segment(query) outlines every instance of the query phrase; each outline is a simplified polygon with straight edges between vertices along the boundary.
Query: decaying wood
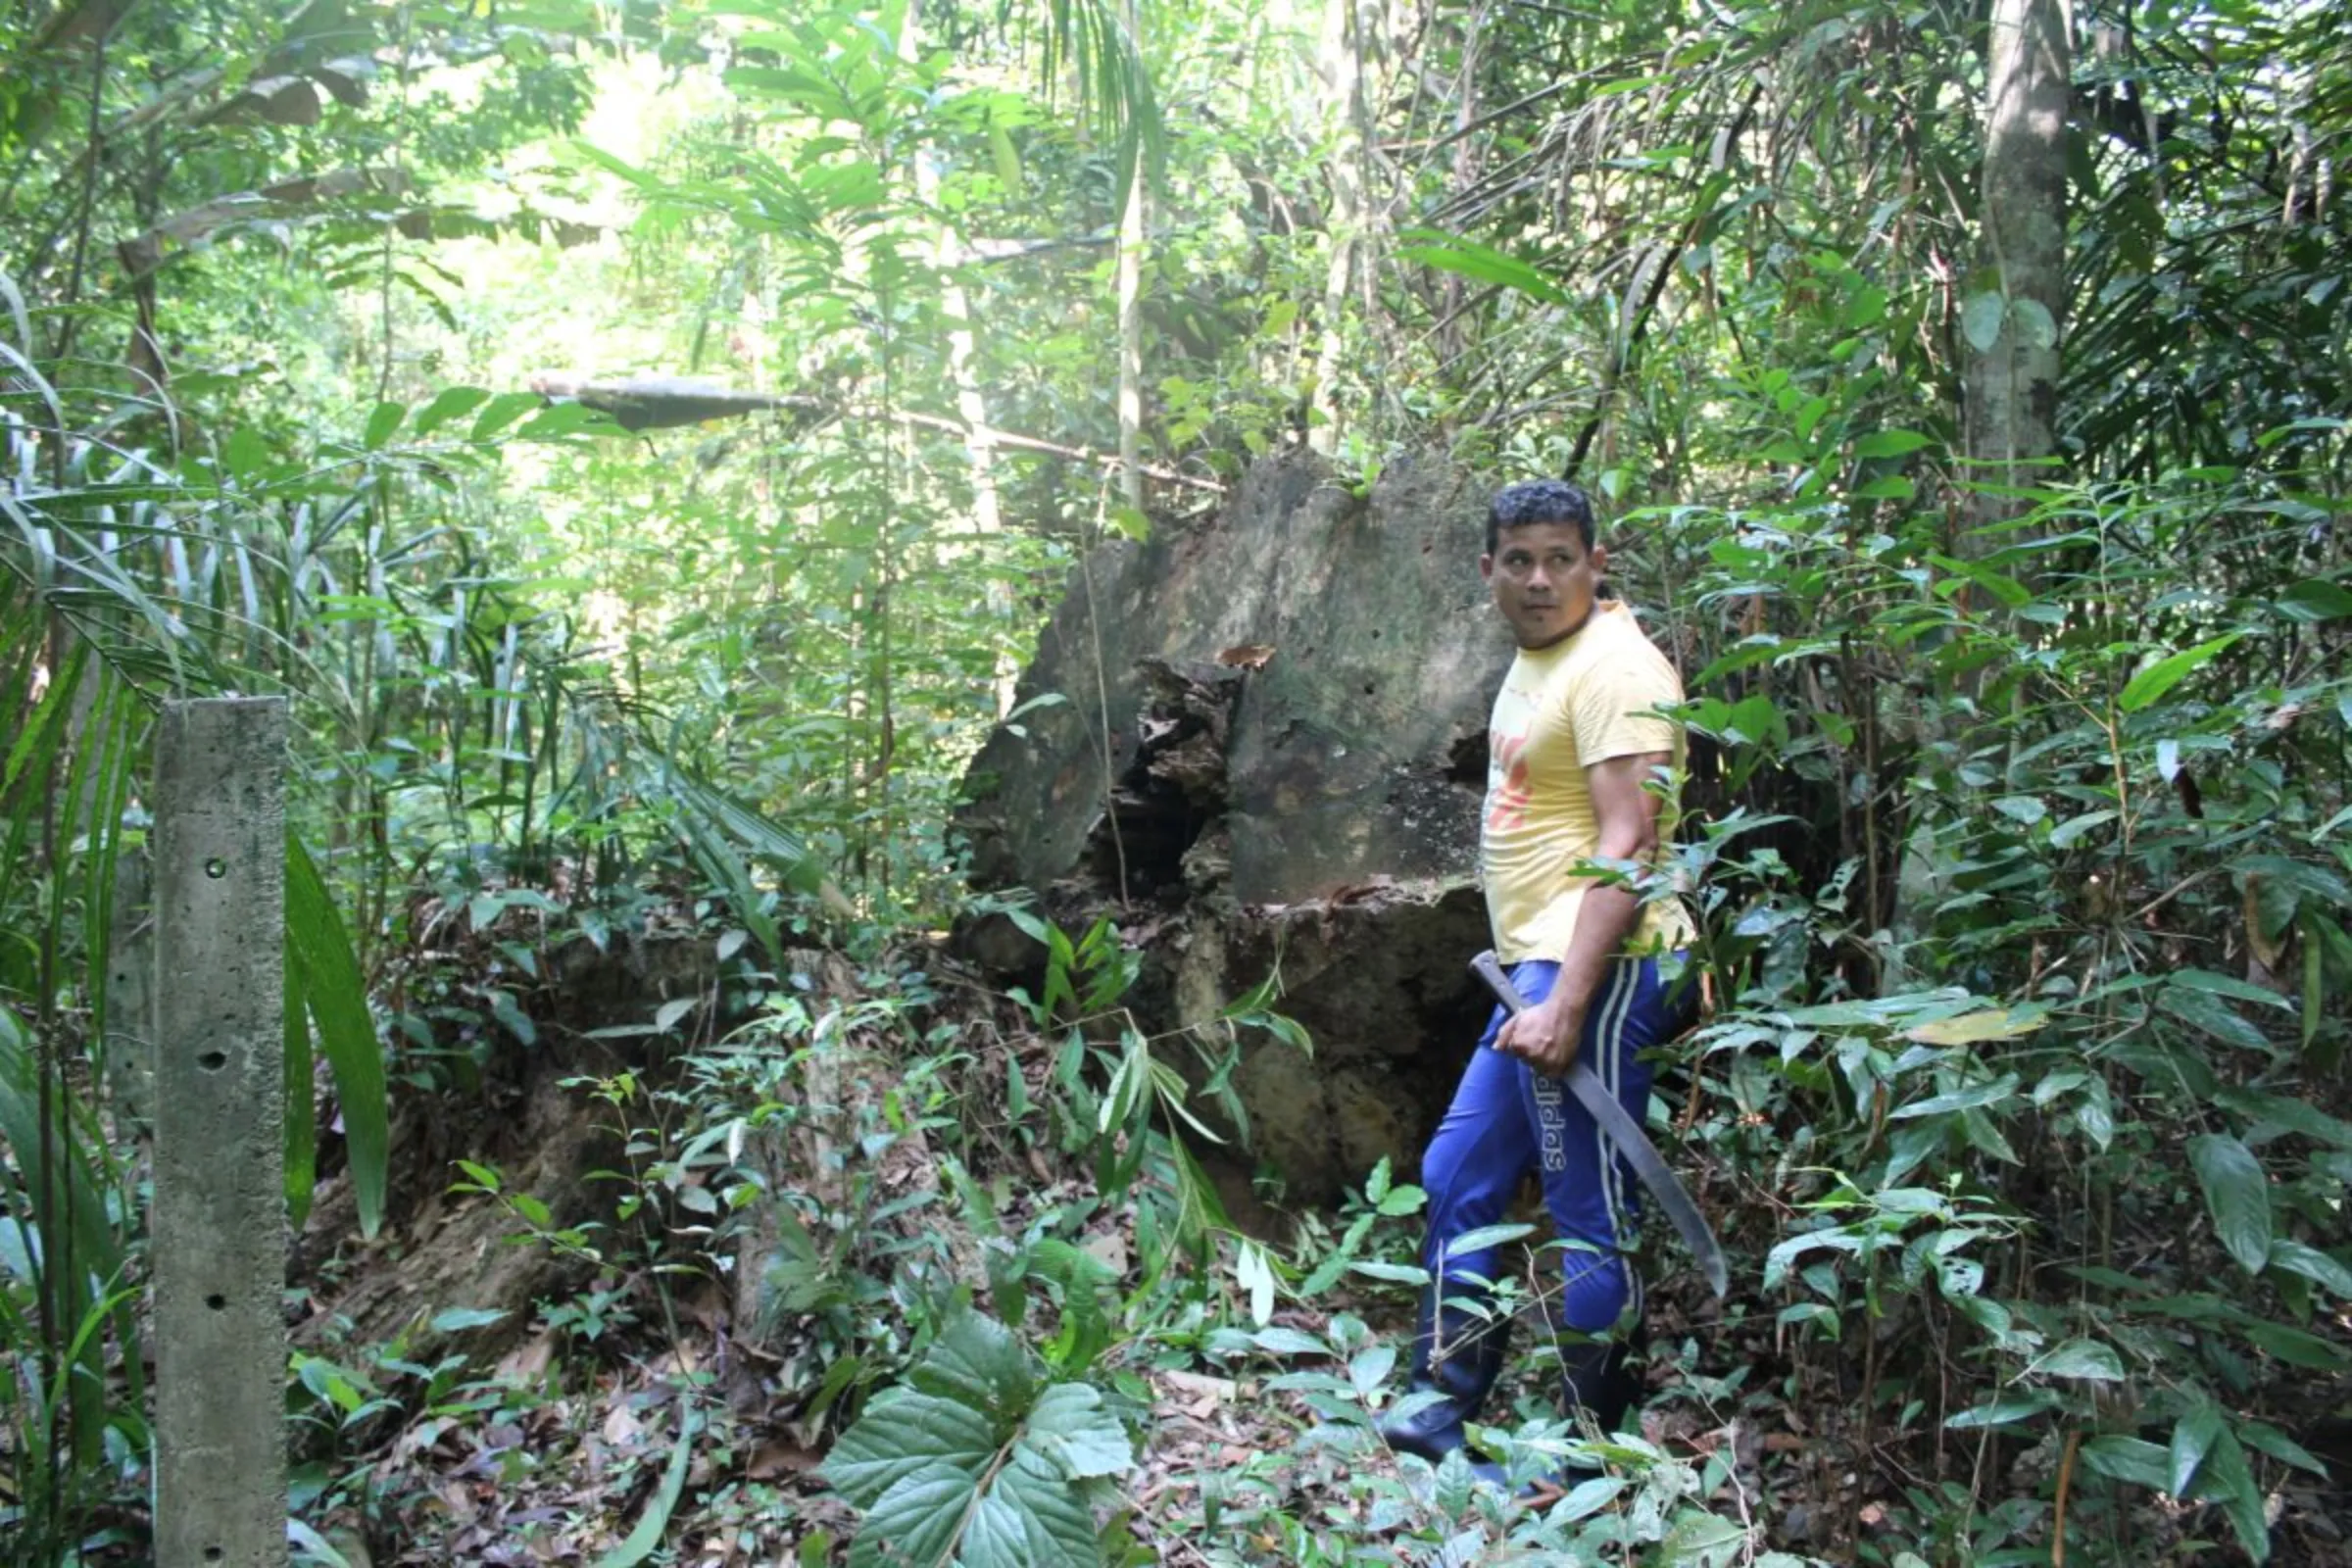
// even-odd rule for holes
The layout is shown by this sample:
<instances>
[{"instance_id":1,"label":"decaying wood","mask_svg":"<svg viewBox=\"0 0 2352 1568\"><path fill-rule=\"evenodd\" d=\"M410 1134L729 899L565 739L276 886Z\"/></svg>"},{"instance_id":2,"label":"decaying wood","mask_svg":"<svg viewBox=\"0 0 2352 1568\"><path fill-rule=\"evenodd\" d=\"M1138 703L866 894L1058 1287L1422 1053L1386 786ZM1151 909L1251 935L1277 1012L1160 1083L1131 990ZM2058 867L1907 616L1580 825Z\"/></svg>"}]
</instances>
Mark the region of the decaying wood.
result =
<instances>
[{"instance_id":1,"label":"decaying wood","mask_svg":"<svg viewBox=\"0 0 2352 1568\"><path fill-rule=\"evenodd\" d=\"M1486 708L1511 651L1478 580L1484 490L1442 462L1398 461L1367 495L1338 484L1320 461L1293 452L1255 465L1217 515L1098 550L1077 568L1019 691L1023 717L994 734L975 761L964 827L982 885L1027 887L1066 932L1109 914L1147 960L1129 1002L1151 1031L1194 1031L1213 1050L1239 1045L1231 1079L1248 1113L1256 1151L1282 1169L1297 1200L1332 1198L1385 1155L1409 1167L1487 1011L1463 965L1489 940L1474 879L1478 805L1486 780ZM1281 1008L1313 1035L1313 1055L1255 1032L1234 1041L1223 1017L1232 1002L1279 970ZM1016 969L1035 950L977 925L967 947L976 958Z\"/></svg>"}]
</instances>

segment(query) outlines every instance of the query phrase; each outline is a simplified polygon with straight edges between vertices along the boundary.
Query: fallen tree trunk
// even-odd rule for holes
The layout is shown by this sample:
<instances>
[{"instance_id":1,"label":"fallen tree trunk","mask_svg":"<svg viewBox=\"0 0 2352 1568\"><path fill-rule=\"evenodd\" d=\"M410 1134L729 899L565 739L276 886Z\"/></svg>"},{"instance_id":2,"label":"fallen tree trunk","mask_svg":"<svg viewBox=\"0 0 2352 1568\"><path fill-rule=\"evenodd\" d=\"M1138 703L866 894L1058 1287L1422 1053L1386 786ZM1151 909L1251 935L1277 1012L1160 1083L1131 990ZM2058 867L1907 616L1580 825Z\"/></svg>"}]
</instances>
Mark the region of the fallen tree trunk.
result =
<instances>
[{"instance_id":1,"label":"fallen tree trunk","mask_svg":"<svg viewBox=\"0 0 2352 1568\"><path fill-rule=\"evenodd\" d=\"M1236 1079L1259 1152L1281 1168L1296 1199L1327 1200L1384 1154L1408 1167L1445 1102L1486 1009L1463 966L1487 941L1483 903L1474 887L1478 808L1487 776L1487 709L1511 651L1477 575L1485 490L1439 461L1399 462L1361 496L1304 453L1260 462L1213 517L1094 551L1076 571L1019 690L1020 717L997 730L973 763L963 826L980 887L1032 889L1065 928L1109 911L1150 957L1133 1003L1153 1027L1211 1027L1223 1006L1279 965L1285 1011L1309 1028L1314 1059L1270 1040L1246 1039ZM1001 925L967 933L975 956L1004 969L1035 961L1025 942Z\"/></svg>"},{"instance_id":2,"label":"fallen tree trunk","mask_svg":"<svg viewBox=\"0 0 2352 1568\"><path fill-rule=\"evenodd\" d=\"M1060 458L1108 469L1122 466L1119 457L913 411L834 404L805 395L741 391L687 377L644 376L609 381L592 379L572 372L543 371L530 378L529 389L554 401L571 401L611 415L625 431L674 428L771 412L789 416L802 427L831 419L881 419L957 436L978 445ZM1219 481L1160 466L1139 465L1136 471L1156 481L1216 494L1226 489Z\"/></svg>"}]
</instances>

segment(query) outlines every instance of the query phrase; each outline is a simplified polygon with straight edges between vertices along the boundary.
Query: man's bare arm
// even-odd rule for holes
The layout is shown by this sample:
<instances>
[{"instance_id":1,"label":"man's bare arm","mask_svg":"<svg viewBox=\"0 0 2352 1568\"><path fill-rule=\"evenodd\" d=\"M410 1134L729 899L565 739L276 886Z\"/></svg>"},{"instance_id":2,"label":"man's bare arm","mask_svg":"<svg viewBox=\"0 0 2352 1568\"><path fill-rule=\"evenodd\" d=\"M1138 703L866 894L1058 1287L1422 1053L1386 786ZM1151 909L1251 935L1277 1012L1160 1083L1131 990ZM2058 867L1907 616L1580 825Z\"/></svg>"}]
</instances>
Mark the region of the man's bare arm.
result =
<instances>
[{"instance_id":1,"label":"man's bare arm","mask_svg":"<svg viewBox=\"0 0 2352 1568\"><path fill-rule=\"evenodd\" d=\"M1614 883L1589 884L1578 908L1573 934L1551 993L1543 1004L1504 1023L1494 1048L1524 1058L1546 1077L1564 1075L1574 1063L1585 1016L1610 963L1621 952L1640 919L1641 898L1637 890ZM1660 799L1643 787L1659 767L1670 764L1669 753L1645 753L1605 760L1585 769L1598 830L1594 859L1648 862L1656 852Z\"/></svg>"}]
</instances>

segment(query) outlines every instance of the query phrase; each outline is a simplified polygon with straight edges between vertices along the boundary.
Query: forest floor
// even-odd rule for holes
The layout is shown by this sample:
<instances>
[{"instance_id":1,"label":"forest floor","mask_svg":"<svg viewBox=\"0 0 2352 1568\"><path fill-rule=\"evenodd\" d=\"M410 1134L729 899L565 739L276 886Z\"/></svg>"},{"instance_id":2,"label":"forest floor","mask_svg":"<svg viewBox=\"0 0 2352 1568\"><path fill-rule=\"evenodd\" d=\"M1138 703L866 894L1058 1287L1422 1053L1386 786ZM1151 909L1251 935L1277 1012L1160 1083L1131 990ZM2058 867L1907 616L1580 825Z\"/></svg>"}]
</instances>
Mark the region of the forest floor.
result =
<instances>
[{"instance_id":1,"label":"forest floor","mask_svg":"<svg viewBox=\"0 0 2352 1568\"><path fill-rule=\"evenodd\" d=\"M858 1519L817 1471L833 1433L808 1412L833 1348L788 1330L760 1345L738 1332L732 1285L709 1256L671 1272L641 1258L568 1270L521 1221L481 1194L445 1196L457 1159L514 1159L518 1128L542 1138L580 1138L589 1123L517 1112L485 1090L473 1118L445 1116L442 1092L413 1091L408 1115L446 1136L410 1139L406 1226L372 1244L321 1247L301 1291L319 1407L309 1426L296 1504L356 1568L577 1563L612 1568L656 1561L701 1568L842 1562ZM1772 1304L1751 1292L1721 1303L1670 1251L1649 1257L1651 1359L1641 1430L1696 1502L1738 1529L1727 1554L1673 1561L1752 1562L1776 1550L1809 1561L2051 1561L2048 1545L1975 1530L1975 1556L1929 1540L1930 1528L1971 1540L1965 1497L2046 1496L2070 1453L1934 1429L1933 1417L1894 1432L1865 1427L1855 1361L1869 1323L1848 1324L1848 1357L1795 1356ZM1345 1356L1235 1354L1207 1348L1197 1328L1174 1342L1147 1329L1108 1349L1094 1376L1127 1398L1138 1449L1117 1521L1140 1563L1298 1562L1298 1533L1334 1544L1332 1561L1559 1561L1511 1544L1510 1505L1489 1493L1431 1535L1430 1478L1369 1437L1370 1403L1350 1422L1299 1389L1299 1372L1346 1374ZM338 1302L397 1300L413 1321L482 1298L449 1270L465 1255L492 1270L533 1250L550 1258L531 1303L492 1340L454 1331L429 1350L336 1335ZM1222 1276L1200 1295L1210 1319L1243 1336L1286 1329L1285 1349L1358 1336L1404 1350L1411 1333L1408 1290L1355 1281L1252 1322L1245 1293ZM2215 1509L2152 1501L2136 1491L2119 1512L2133 1557L2169 1563L2229 1559ZM2343 1494L2313 1487L2273 1495L2275 1563L2352 1565ZM970 1050L1043 1087L1052 1049L1042 1037L1004 1028L1002 999L965 1000ZM1086 1165L1031 1149L1018 1168L1012 1220L1092 1192ZM1131 1213L1098 1219L1085 1247L1134 1289L1142 1268ZM1494 1409L1539 1417L1547 1399L1527 1371L1508 1379ZM543 1070L524 1096L571 1095L590 1115L584 1084ZM2113 1490L2080 1475L2061 1483L2091 1515ZM484 1148L453 1148L448 1128L470 1123ZM343 1223L330 1191L311 1235ZM417 1237L417 1216L458 1239ZM419 1273L416 1258L438 1246L445 1254ZM1401 1366L1375 1398L1394 1398ZM1638 1486L1612 1505L1642 1506Z\"/></svg>"}]
</instances>

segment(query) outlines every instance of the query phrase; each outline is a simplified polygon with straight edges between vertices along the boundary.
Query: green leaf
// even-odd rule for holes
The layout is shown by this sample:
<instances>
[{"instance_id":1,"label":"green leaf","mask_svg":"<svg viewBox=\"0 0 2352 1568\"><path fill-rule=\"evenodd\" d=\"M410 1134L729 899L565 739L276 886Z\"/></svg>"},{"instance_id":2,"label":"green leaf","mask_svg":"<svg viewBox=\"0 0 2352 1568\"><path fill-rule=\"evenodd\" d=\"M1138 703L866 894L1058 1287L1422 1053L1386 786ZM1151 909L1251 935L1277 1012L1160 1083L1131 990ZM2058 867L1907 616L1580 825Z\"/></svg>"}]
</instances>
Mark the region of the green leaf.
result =
<instances>
[{"instance_id":1,"label":"green leaf","mask_svg":"<svg viewBox=\"0 0 2352 1568\"><path fill-rule=\"evenodd\" d=\"M2203 1476L2197 1490L2198 1497L2219 1501L2242 1548L2257 1562L2267 1561L2269 1550L2269 1526L2263 1497L2237 1439L2226 1430L2219 1434L2206 1460Z\"/></svg>"},{"instance_id":2,"label":"green leaf","mask_svg":"<svg viewBox=\"0 0 2352 1568\"><path fill-rule=\"evenodd\" d=\"M949 1399L981 1412L1001 1427L1010 1425L1031 1402L1036 1386L1025 1349L1002 1322L974 1311L956 1313L926 1354L907 1374L907 1384L925 1396Z\"/></svg>"},{"instance_id":3,"label":"green leaf","mask_svg":"<svg viewBox=\"0 0 2352 1568\"><path fill-rule=\"evenodd\" d=\"M489 399L476 417L469 431L469 439L477 442L489 439L525 415L544 406L545 401L539 394L530 392L512 392L499 394Z\"/></svg>"},{"instance_id":4,"label":"green leaf","mask_svg":"<svg viewBox=\"0 0 2352 1568\"><path fill-rule=\"evenodd\" d=\"M2167 1491L2172 1459L2167 1449L2141 1438L2111 1434L2091 1438L2082 1445L2079 1458L2094 1474L2133 1484L2157 1493Z\"/></svg>"},{"instance_id":5,"label":"green leaf","mask_svg":"<svg viewBox=\"0 0 2352 1568\"><path fill-rule=\"evenodd\" d=\"M1446 1241L1446 1250L1449 1256L1456 1258L1521 1240L1535 1233L1535 1226L1523 1223L1505 1223L1477 1228Z\"/></svg>"},{"instance_id":6,"label":"green leaf","mask_svg":"<svg viewBox=\"0 0 2352 1568\"><path fill-rule=\"evenodd\" d=\"M1002 1325L966 1307L960 1307L904 1383L883 1392L838 1441L820 1472L850 1501L867 1511L850 1557L857 1564L944 1563L954 1560L967 1568L1024 1568L1031 1564L1096 1568L1101 1561L1088 1484L1131 1470L1135 1458L1126 1433L1095 1388L1075 1381L1038 1387L1027 1353Z\"/></svg>"},{"instance_id":7,"label":"green leaf","mask_svg":"<svg viewBox=\"0 0 2352 1568\"><path fill-rule=\"evenodd\" d=\"M1025 1440L1057 1464L1070 1480L1121 1475L1134 1467L1135 1458L1129 1438L1097 1390L1079 1383L1056 1383L1044 1391L1028 1417Z\"/></svg>"},{"instance_id":8,"label":"green leaf","mask_svg":"<svg viewBox=\"0 0 2352 1568\"><path fill-rule=\"evenodd\" d=\"M464 416L489 400L491 394L483 388L466 386L446 387L433 397L417 415L413 424L414 438L420 440L451 419Z\"/></svg>"},{"instance_id":9,"label":"green leaf","mask_svg":"<svg viewBox=\"0 0 2352 1568\"><path fill-rule=\"evenodd\" d=\"M1040 1454L1025 1446L1015 1447L1010 1462L999 1476L990 1495L1022 1522L1024 1549L1016 1556L984 1556L966 1546L963 1568L1099 1568L1102 1558L1092 1508L1085 1494Z\"/></svg>"},{"instance_id":10,"label":"green leaf","mask_svg":"<svg viewBox=\"0 0 2352 1568\"><path fill-rule=\"evenodd\" d=\"M950 1463L964 1470L967 1492L999 1446L997 1425L987 1414L955 1401L917 1393L902 1385L886 1390L869 1401L857 1423L841 1436L819 1470L826 1480L852 1503L870 1510L900 1481L932 1465Z\"/></svg>"},{"instance_id":11,"label":"green leaf","mask_svg":"<svg viewBox=\"0 0 2352 1568\"><path fill-rule=\"evenodd\" d=\"M1944 1424L1949 1430L1966 1430L2009 1425L2040 1414L2054 1407L2056 1398L2042 1393L1997 1397L1949 1417Z\"/></svg>"},{"instance_id":12,"label":"green leaf","mask_svg":"<svg viewBox=\"0 0 2352 1568\"><path fill-rule=\"evenodd\" d=\"M1706 1510L1687 1507L1680 1511L1660 1544L1660 1561L1671 1568L1725 1568L1740 1557L1749 1542L1748 1531L1736 1522Z\"/></svg>"},{"instance_id":13,"label":"green leaf","mask_svg":"<svg viewBox=\"0 0 2352 1568\"><path fill-rule=\"evenodd\" d=\"M2213 995L2248 1002L2284 1010L2291 1010L2293 1003L2275 992L2235 977L2201 969L2189 968L2173 971L2166 979L2169 986L2183 987Z\"/></svg>"},{"instance_id":14,"label":"green leaf","mask_svg":"<svg viewBox=\"0 0 2352 1568\"><path fill-rule=\"evenodd\" d=\"M2136 712L2154 704L2180 681L2240 639L2242 633L2232 632L2173 654L2138 671L2127 683L2116 701L2125 712Z\"/></svg>"},{"instance_id":15,"label":"green leaf","mask_svg":"<svg viewBox=\"0 0 2352 1568\"><path fill-rule=\"evenodd\" d=\"M2278 608L2291 619L2308 623L2314 623L2352 616L2352 592L2337 582L2308 577L2293 584L2279 593L2275 601Z\"/></svg>"},{"instance_id":16,"label":"green leaf","mask_svg":"<svg viewBox=\"0 0 2352 1568\"><path fill-rule=\"evenodd\" d=\"M2223 1245L2248 1273L2259 1273L2267 1262L2271 1245L2272 1227L2267 1178L2256 1156L2235 1137L2206 1133L2189 1140L2188 1154Z\"/></svg>"},{"instance_id":17,"label":"green leaf","mask_svg":"<svg viewBox=\"0 0 2352 1568\"><path fill-rule=\"evenodd\" d=\"M2214 1102L2255 1123L2272 1123L2304 1137L2352 1152L2352 1125L2297 1099L2229 1085L2214 1092Z\"/></svg>"},{"instance_id":18,"label":"green leaf","mask_svg":"<svg viewBox=\"0 0 2352 1568\"><path fill-rule=\"evenodd\" d=\"M2046 349L2056 345L2058 334L2056 323L2048 308L2038 301L2025 297L2016 297L2010 303L2010 317L2016 327L2020 342L2031 348Z\"/></svg>"},{"instance_id":19,"label":"green leaf","mask_svg":"<svg viewBox=\"0 0 2352 1568\"><path fill-rule=\"evenodd\" d=\"M407 414L406 404L386 401L378 404L371 414L365 427L364 446L370 451L380 450L397 430Z\"/></svg>"},{"instance_id":20,"label":"green leaf","mask_svg":"<svg viewBox=\"0 0 2352 1568\"><path fill-rule=\"evenodd\" d=\"M2316 1335L2283 1324L2256 1322L2245 1325L2244 1331L2248 1340L2267 1354L2289 1365L2333 1373L2352 1365L2352 1357L2330 1342Z\"/></svg>"},{"instance_id":21,"label":"green leaf","mask_svg":"<svg viewBox=\"0 0 2352 1568\"><path fill-rule=\"evenodd\" d=\"M2034 1362L2029 1370L2047 1376L2088 1381L2122 1382L2126 1374L2113 1348L2087 1339L2076 1339L2064 1343Z\"/></svg>"},{"instance_id":22,"label":"green leaf","mask_svg":"<svg viewBox=\"0 0 2352 1568\"><path fill-rule=\"evenodd\" d=\"M1556 1506L1563 1510L1562 1517L1570 1521L1586 1518L1597 1512L1620 1494L1628 1485L1626 1478L1603 1475L1580 1482Z\"/></svg>"},{"instance_id":23,"label":"green leaf","mask_svg":"<svg viewBox=\"0 0 2352 1568\"><path fill-rule=\"evenodd\" d=\"M2159 1009L2229 1044L2252 1051L2269 1053L2272 1044L2261 1030L2214 995L2189 986L2168 986L2158 999Z\"/></svg>"},{"instance_id":24,"label":"green leaf","mask_svg":"<svg viewBox=\"0 0 2352 1568\"><path fill-rule=\"evenodd\" d=\"M2352 1268L2333 1255L2294 1240L2281 1238L2273 1241L2267 1265L2270 1269L2285 1271L2317 1284L2340 1298L2352 1300Z\"/></svg>"},{"instance_id":25,"label":"green leaf","mask_svg":"<svg viewBox=\"0 0 2352 1568\"><path fill-rule=\"evenodd\" d=\"M2002 326L2007 315L2007 300L1998 290L1987 290L1972 296L1965 302L1962 312L1962 332L1969 344L1980 354L1989 354L1998 342Z\"/></svg>"},{"instance_id":26,"label":"green leaf","mask_svg":"<svg viewBox=\"0 0 2352 1568\"><path fill-rule=\"evenodd\" d=\"M2037 824L2047 816L2047 805L2037 797L2018 795L1997 798L1992 803L1993 808L2027 826Z\"/></svg>"},{"instance_id":27,"label":"green leaf","mask_svg":"<svg viewBox=\"0 0 2352 1568\"><path fill-rule=\"evenodd\" d=\"M981 1478L978 1470L936 1457L915 1459L870 1506L852 1549L851 1560L855 1565L942 1564L949 1562L968 1520L982 1526L981 1545L992 1545L1005 1536L1025 1546L1023 1522L997 1496L997 1510L988 1509L989 1496L974 1497Z\"/></svg>"},{"instance_id":28,"label":"green leaf","mask_svg":"<svg viewBox=\"0 0 2352 1568\"><path fill-rule=\"evenodd\" d=\"M1906 429L1887 429L1862 435L1854 442L1853 455L1856 460L1871 460L1901 456L1931 445L1932 438L1919 432Z\"/></svg>"},{"instance_id":29,"label":"green leaf","mask_svg":"<svg viewBox=\"0 0 2352 1568\"><path fill-rule=\"evenodd\" d=\"M2011 1073L1991 1082L1937 1095L1900 1106L1888 1114L1888 1120L1900 1120L1954 1112L1994 1103L2013 1098L2020 1084L2018 1075Z\"/></svg>"},{"instance_id":30,"label":"green leaf","mask_svg":"<svg viewBox=\"0 0 2352 1568\"><path fill-rule=\"evenodd\" d=\"M2115 818L2119 814L2115 809L2107 808L2084 812L2069 819L2052 830L2048 841L2050 848L2065 849L2095 827Z\"/></svg>"},{"instance_id":31,"label":"green leaf","mask_svg":"<svg viewBox=\"0 0 2352 1568\"><path fill-rule=\"evenodd\" d=\"M2201 1400L2176 1422L2171 1439L2169 1461L2162 1490L2179 1496L2186 1496L2198 1469L2223 1431L2219 1408L2208 1401Z\"/></svg>"},{"instance_id":32,"label":"green leaf","mask_svg":"<svg viewBox=\"0 0 2352 1568\"><path fill-rule=\"evenodd\" d=\"M431 1329L436 1333L451 1334L493 1325L505 1320L511 1313L501 1309L452 1308L437 1313L430 1320Z\"/></svg>"},{"instance_id":33,"label":"green leaf","mask_svg":"<svg viewBox=\"0 0 2352 1568\"><path fill-rule=\"evenodd\" d=\"M286 836L285 911L289 984L299 985L329 1064L342 1112L354 1194L364 1236L374 1237L384 1216L389 1146L389 1122L383 1059L359 964L339 913L303 843L290 827Z\"/></svg>"},{"instance_id":34,"label":"green leaf","mask_svg":"<svg viewBox=\"0 0 2352 1568\"><path fill-rule=\"evenodd\" d=\"M660 1485L627 1539L596 1560L595 1568L637 1568L662 1544L667 1526L682 1494L692 1455L693 1414L691 1408L681 1408L679 1432Z\"/></svg>"},{"instance_id":35,"label":"green leaf","mask_svg":"<svg viewBox=\"0 0 2352 1568\"><path fill-rule=\"evenodd\" d=\"M2276 1429L2258 1421L2247 1421L2238 1426L2236 1434L2244 1444L2283 1463L2298 1467L2316 1476L2327 1476L2327 1467L2307 1449Z\"/></svg>"},{"instance_id":36,"label":"green leaf","mask_svg":"<svg viewBox=\"0 0 2352 1568\"><path fill-rule=\"evenodd\" d=\"M1404 259L1478 281L1506 287L1553 304L1567 304L1567 296L1536 268L1491 248L1454 235L1425 229L1409 231L1396 253Z\"/></svg>"}]
</instances>

